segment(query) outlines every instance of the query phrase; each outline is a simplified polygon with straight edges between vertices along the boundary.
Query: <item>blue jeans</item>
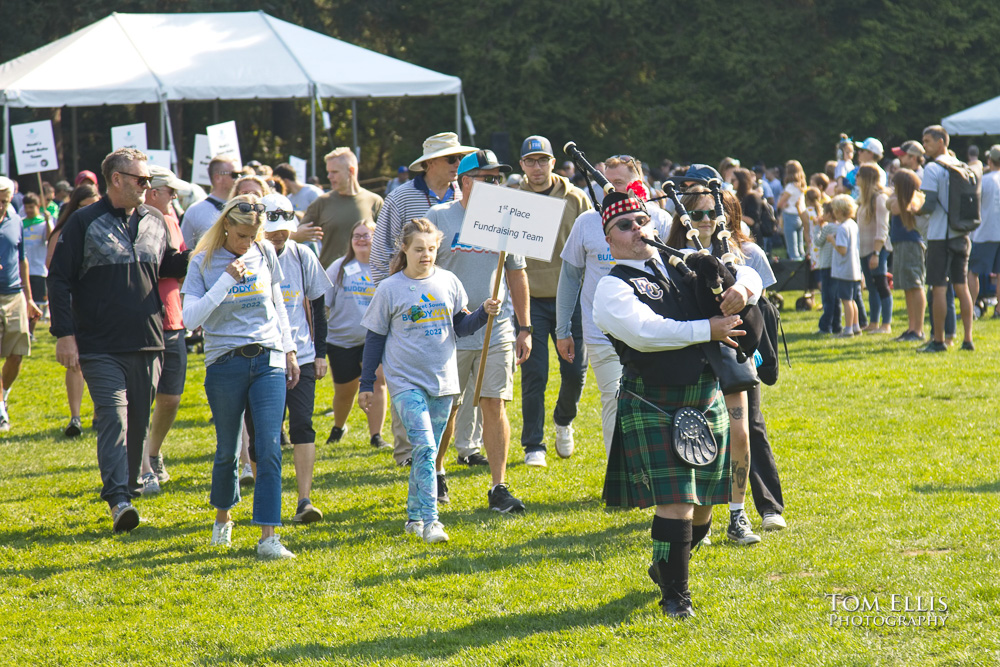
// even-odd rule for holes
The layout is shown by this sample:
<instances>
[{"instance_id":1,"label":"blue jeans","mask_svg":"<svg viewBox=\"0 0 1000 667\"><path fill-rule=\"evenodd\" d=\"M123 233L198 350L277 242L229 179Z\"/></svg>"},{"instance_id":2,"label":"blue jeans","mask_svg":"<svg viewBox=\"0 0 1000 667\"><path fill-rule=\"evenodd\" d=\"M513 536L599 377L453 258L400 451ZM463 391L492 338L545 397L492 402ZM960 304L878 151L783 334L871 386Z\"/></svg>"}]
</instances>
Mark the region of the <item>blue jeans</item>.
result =
<instances>
[{"instance_id":1,"label":"blue jeans","mask_svg":"<svg viewBox=\"0 0 1000 667\"><path fill-rule=\"evenodd\" d=\"M437 495L437 481L435 467L435 460L442 435L451 411L453 396L432 397L419 390L413 389L392 396L392 400L412 446L412 456L407 503L407 515L410 520L420 520L426 524L438 520Z\"/></svg>"},{"instance_id":2,"label":"blue jeans","mask_svg":"<svg viewBox=\"0 0 1000 667\"><path fill-rule=\"evenodd\" d=\"M956 298L953 285L949 279L947 286L946 297L946 313L944 325L945 338L955 338L957 327L955 301ZM936 327L933 314L933 301L932 288L928 287L927 292L927 310L931 325L931 338L934 338Z\"/></svg>"},{"instance_id":3,"label":"blue jeans","mask_svg":"<svg viewBox=\"0 0 1000 667\"><path fill-rule=\"evenodd\" d=\"M873 325L879 322L880 316L883 325L889 325L892 320L893 299L891 290L889 290L887 277L889 252L883 247L880 252L878 264L876 269L869 269L869 262L874 253L861 257L861 267L869 293L870 321Z\"/></svg>"},{"instance_id":4,"label":"blue jeans","mask_svg":"<svg viewBox=\"0 0 1000 667\"><path fill-rule=\"evenodd\" d=\"M805 256L803 227L802 222L798 214L789 214L782 211L783 230L788 258L794 260L802 260Z\"/></svg>"},{"instance_id":5,"label":"blue jeans","mask_svg":"<svg viewBox=\"0 0 1000 667\"><path fill-rule=\"evenodd\" d=\"M550 338L555 342L556 315L555 310L555 299L530 297L530 315L533 328L531 355L521 366L522 378L522 431L521 442L525 452L544 451L545 397L549 368L548 359ZM578 302L571 323L571 332L575 348L574 362L570 363L559 357L560 387L552 419L557 425L564 426L571 424L577 413L577 408L584 385L587 365L587 357L582 337L581 307Z\"/></svg>"},{"instance_id":6,"label":"blue jeans","mask_svg":"<svg viewBox=\"0 0 1000 667\"><path fill-rule=\"evenodd\" d=\"M269 354L265 353L249 359L238 355L224 357L207 367L205 379L205 390L216 428L217 448L213 469L210 502L217 510L229 510L239 502L238 466L244 410L248 402L253 406L252 415L254 424L257 471L253 501L253 523L260 525L281 526L281 466L280 433L285 401L285 369L269 366Z\"/></svg>"},{"instance_id":7,"label":"blue jeans","mask_svg":"<svg viewBox=\"0 0 1000 667\"><path fill-rule=\"evenodd\" d=\"M821 284L821 294L823 313L819 322L819 330L828 333L838 333L842 330L841 319L840 301L837 297L837 290L834 279L830 276L830 268L819 269Z\"/></svg>"}]
</instances>

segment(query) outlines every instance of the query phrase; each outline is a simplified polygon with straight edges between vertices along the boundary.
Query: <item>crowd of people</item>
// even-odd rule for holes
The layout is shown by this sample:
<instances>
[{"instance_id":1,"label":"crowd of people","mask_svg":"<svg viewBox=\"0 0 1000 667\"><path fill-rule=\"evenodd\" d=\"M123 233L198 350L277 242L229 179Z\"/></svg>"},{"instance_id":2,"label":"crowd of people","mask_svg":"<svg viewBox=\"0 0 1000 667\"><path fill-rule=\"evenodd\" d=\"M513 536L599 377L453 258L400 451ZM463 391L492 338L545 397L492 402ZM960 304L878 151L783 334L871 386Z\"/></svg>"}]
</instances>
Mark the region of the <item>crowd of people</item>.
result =
<instances>
[{"instance_id":1,"label":"crowd of people","mask_svg":"<svg viewBox=\"0 0 1000 667\"><path fill-rule=\"evenodd\" d=\"M774 170L726 158L717 166L662 163L653 169L629 155L615 155L589 169L557 162L549 139L535 134L521 142L518 174L489 150L463 145L453 132L428 137L414 162L400 168L383 197L359 185L357 156L341 147L324 156L329 192L303 183L289 163L271 167L218 154L209 165L210 191L202 192L132 148L115 150L102 162L103 194L93 172L22 197L11 179L0 178L0 308L3 313L1 430L12 428L8 398L41 317L47 318L65 374L70 438L83 434L82 391L90 390L103 499L109 504L113 532L130 531L141 524L134 498L159 493L170 480L162 452L185 391L189 349L201 342L206 369L204 389L217 436L209 504L215 509L210 544L230 546L241 485L254 483L252 521L262 528L256 551L266 560L295 557L274 531L281 525L281 446L292 446L298 499L291 521L307 524L324 518L310 498L316 453L315 384L330 373L334 390L329 445L344 440L354 401L366 415L368 443L410 469L404 531L431 543L448 541L439 508L450 501L445 455L454 440L457 465L489 467L486 507L502 514L526 511L507 483L515 371L521 369L521 445L527 469L548 466L549 441L563 460L575 453L574 423L589 363L600 391L602 440L608 464L604 495L609 506L654 507L651 577L661 590L663 612L680 618L692 615L687 571L692 549L710 540L712 505L728 505L727 538L742 546L761 542L744 508L748 486L764 531L786 528L781 482L766 430L753 360L732 362L724 352L746 333L741 315L761 307L780 245L790 260L808 263L822 294L821 334L891 333L893 284L905 292L909 324L899 341L924 341L924 285L931 286L932 339L922 350L944 351L955 333L955 295L966 331L962 349L972 350L973 305L1000 268L1000 146L991 147L982 181L982 225L971 234L956 233L950 223L949 173L968 166L948 154L948 134L933 125L896 149L886 172L882 142L841 140L825 172L808 177L796 159ZM481 185L505 185L565 202L551 262L492 252L459 241L470 196ZM714 314L696 306L685 262L653 248L659 240L683 258L702 249L732 265L732 285L720 293ZM716 454L708 464L690 464L672 447L689 435ZM549 341L558 355L559 382L548 425ZM737 386L719 382L733 362L755 381ZM693 409L701 418L679 433L681 409ZM381 436L388 415L393 441Z\"/></svg>"}]
</instances>

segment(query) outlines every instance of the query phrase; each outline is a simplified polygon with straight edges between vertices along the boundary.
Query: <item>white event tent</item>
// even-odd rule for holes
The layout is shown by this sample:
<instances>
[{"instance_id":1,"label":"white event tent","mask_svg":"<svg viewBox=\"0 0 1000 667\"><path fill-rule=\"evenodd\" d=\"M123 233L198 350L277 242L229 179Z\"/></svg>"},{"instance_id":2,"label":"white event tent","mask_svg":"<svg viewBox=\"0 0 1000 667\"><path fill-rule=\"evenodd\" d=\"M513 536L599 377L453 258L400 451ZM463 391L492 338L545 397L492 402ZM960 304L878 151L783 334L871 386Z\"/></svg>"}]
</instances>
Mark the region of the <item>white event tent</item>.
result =
<instances>
[{"instance_id":1,"label":"white event tent","mask_svg":"<svg viewBox=\"0 0 1000 667\"><path fill-rule=\"evenodd\" d=\"M950 134L963 135L1000 135L1000 96L951 115L943 119L942 125Z\"/></svg>"},{"instance_id":2,"label":"white event tent","mask_svg":"<svg viewBox=\"0 0 1000 667\"><path fill-rule=\"evenodd\" d=\"M313 173L316 165L315 111L322 98L358 98L455 95L456 99L456 127L460 136L463 104L461 80L358 47L256 11L227 13L127 14L115 13L87 27L0 66L0 96L3 106L5 164L0 164L0 173L9 174L9 107L72 107L120 104L159 103L161 122L176 171L177 160L168 110L169 101L311 98ZM80 63L100 63L81 70Z\"/></svg>"}]
</instances>

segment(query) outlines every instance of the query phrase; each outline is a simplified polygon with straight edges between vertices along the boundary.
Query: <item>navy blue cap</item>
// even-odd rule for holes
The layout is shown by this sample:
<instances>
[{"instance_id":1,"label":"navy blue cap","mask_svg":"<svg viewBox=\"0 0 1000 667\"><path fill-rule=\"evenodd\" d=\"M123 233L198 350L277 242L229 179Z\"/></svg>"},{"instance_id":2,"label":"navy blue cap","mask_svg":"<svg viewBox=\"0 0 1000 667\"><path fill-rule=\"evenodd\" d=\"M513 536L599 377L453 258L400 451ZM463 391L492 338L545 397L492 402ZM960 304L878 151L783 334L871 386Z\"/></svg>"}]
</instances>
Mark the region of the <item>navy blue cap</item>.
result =
<instances>
[{"instance_id":1,"label":"navy blue cap","mask_svg":"<svg viewBox=\"0 0 1000 667\"><path fill-rule=\"evenodd\" d=\"M705 164L692 164L684 175L674 180L681 183L694 182L705 185L712 179L717 179L721 181L721 176L717 170L710 166Z\"/></svg>"},{"instance_id":2,"label":"navy blue cap","mask_svg":"<svg viewBox=\"0 0 1000 667\"><path fill-rule=\"evenodd\" d=\"M533 154L543 154L554 158L551 142L546 138L538 135L533 135L528 137L523 141L521 149L521 158Z\"/></svg>"}]
</instances>

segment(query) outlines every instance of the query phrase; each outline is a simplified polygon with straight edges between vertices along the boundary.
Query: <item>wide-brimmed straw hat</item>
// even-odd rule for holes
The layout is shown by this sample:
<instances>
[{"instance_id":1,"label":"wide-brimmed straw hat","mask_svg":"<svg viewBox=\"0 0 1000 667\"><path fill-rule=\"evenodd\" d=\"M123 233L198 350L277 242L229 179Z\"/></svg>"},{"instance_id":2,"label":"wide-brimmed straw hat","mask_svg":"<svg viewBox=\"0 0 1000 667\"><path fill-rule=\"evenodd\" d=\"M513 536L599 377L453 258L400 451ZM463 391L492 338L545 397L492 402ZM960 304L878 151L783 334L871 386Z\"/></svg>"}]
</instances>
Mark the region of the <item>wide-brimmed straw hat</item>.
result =
<instances>
[{"instance_id":1,"label":"wide-brimmed straw hat","mask_svg":"<svg viewBox=\"0 0 1000 667\"><path fill-rule=\"evenodd\" d=\"M464 155L476 151L475 147L464 146L460 144L457 134L453 132L445 132L428 137L423 143L423 155L409 165L409 171L423 172L422 162L441 157L452 155Z\"/></svg>"}]
</instances>

